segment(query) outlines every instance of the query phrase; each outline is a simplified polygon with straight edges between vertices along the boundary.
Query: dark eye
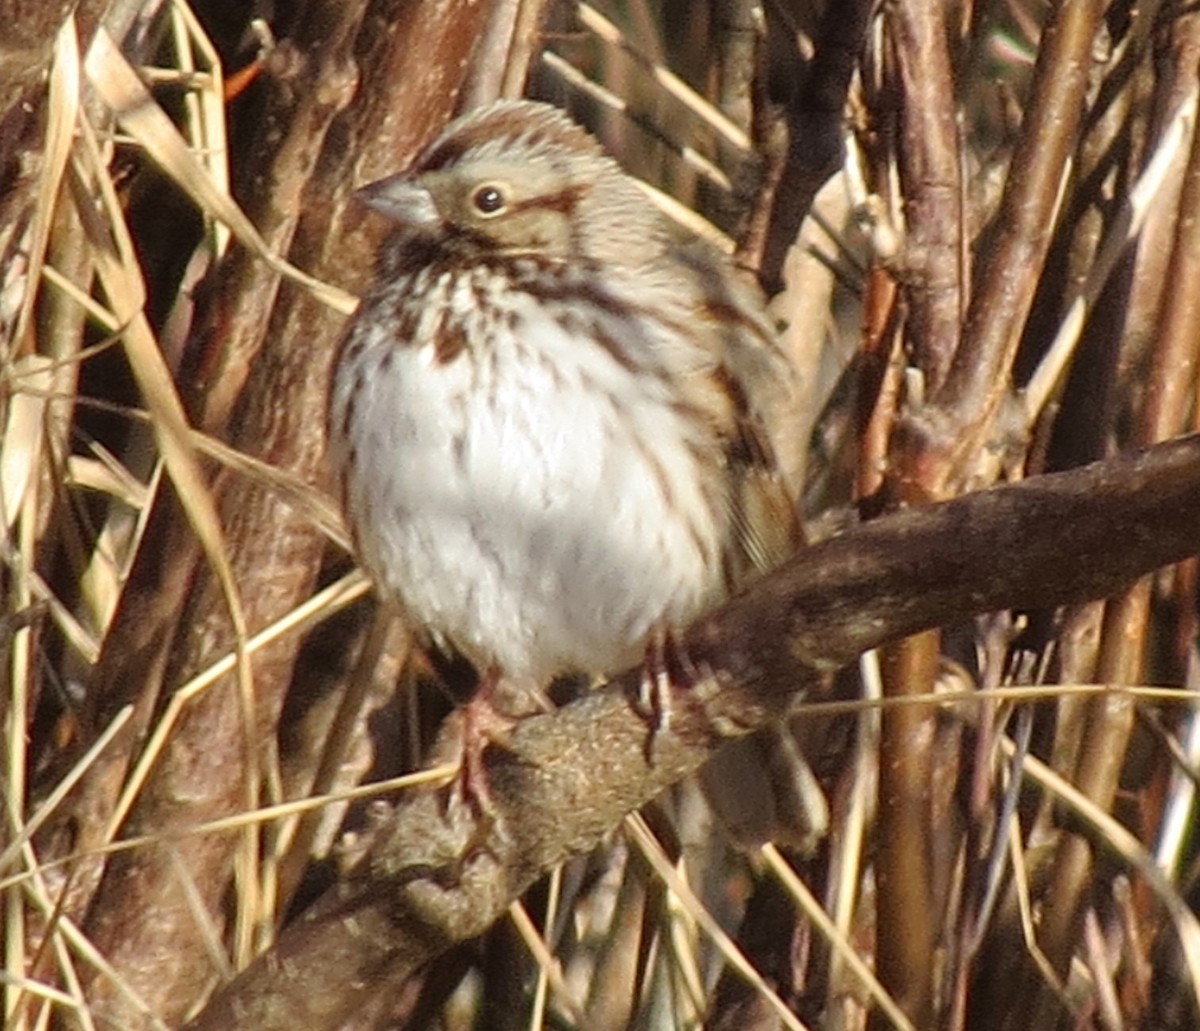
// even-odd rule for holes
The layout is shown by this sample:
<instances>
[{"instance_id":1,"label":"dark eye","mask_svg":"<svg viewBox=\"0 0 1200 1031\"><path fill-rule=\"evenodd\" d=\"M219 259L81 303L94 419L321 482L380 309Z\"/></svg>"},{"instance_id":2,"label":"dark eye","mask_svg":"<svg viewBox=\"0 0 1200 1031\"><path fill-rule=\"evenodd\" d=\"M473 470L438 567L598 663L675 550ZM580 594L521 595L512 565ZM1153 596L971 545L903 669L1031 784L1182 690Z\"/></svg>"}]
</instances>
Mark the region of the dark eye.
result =
<instances>
[{"instance_id":1,"label":"dark eye","mask_svg":"<svg viewBox=\"0 0 1200 1031\"><path fill-rule=\"evenodd\" d=\"M507 202L505 195L500 187L490 184L479 187L473 195L472 202L477 211L486 215L496 214L504 208Z\"/></svg>"}]
</instances>

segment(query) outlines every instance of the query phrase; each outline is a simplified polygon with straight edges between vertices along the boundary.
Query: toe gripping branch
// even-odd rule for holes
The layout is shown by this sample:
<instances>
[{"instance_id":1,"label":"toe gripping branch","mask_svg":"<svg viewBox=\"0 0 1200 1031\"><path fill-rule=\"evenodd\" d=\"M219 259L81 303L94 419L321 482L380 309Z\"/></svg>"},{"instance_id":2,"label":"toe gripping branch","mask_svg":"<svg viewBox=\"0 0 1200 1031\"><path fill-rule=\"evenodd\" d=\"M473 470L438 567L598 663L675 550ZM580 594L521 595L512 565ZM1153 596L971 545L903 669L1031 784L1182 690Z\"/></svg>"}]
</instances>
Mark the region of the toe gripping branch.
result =
<instances>
[{"instance_id":1,"label":"toe gripping branch","mask_svg":"<svg viewBox=\"0 0 1200 1031\"><path fill-rule=\"evenodd\" d=\"M681 638L672 626L660 623L655 626L647 641L636 703L639 711L646 720L651 732L646 745L647 760L653 763L655 743L660 735L671 729L678 703L682 699L692 708L703 700L692 695L700 685L712 679L710 671L697 666L689 656Z\"/></svg>"}]
</instances>

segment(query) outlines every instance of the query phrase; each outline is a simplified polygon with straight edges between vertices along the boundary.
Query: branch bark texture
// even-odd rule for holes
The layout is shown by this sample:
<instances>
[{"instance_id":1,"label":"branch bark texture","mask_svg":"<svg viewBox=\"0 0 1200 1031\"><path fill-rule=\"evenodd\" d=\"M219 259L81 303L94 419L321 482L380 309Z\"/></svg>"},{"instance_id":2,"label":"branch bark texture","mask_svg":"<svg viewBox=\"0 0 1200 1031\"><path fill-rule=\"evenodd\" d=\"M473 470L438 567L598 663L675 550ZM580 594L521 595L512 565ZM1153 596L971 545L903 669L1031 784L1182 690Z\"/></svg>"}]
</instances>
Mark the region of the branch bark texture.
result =
<instances>
[{"instance_id":1,"label":"branch bark texture","mask_svg":"<svg viewBox=\"0 0 1200 1031\"><path fill-rule=\"evenodd\" d=\"M861 651L967 615L1004 608L1044 608L1108 595L1143 573L1200 551L1200 436L1191 436L1066 473L1046 476L889 516L803 551L685 632L681 643L703 678L679 696L670 727L653 734L634 703L639 678L635 671L553 714L526 719L515 730L509 750L488 753L496 812L482 825L470 808L450 805L435 791L401 798L379 829L372 850L354 874L282 934L276 946L215 997L189 1031L336 1029L381 983L402 980L449 946L482 933L536 878L566 858L593 848L629 813L699 767L726 737L751 731L785 714L818 680L818 673L851 662Z\"/></svg>"}]
</instances>

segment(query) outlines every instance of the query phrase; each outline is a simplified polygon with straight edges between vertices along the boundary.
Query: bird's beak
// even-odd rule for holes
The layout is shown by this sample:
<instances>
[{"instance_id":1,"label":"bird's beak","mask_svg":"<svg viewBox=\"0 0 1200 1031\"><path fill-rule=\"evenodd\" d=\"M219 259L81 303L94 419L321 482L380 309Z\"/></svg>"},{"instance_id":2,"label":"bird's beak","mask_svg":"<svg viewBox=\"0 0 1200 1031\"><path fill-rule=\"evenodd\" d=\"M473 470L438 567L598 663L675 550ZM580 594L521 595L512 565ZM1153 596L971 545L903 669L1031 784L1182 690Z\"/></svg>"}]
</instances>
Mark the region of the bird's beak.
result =
<instances>
[{"instance_id":1,"label":"bird's beak","mask_svg":"<svg viewBox=\"0 0 1200 1031\"><path fill-rule=\"evenodd\" d=\"M439 215L428 188L402 174L376 181L356 191L355 197L370 208L399 223L418 229L435 227L439 221Z\"/></svg>"}]
</instances>

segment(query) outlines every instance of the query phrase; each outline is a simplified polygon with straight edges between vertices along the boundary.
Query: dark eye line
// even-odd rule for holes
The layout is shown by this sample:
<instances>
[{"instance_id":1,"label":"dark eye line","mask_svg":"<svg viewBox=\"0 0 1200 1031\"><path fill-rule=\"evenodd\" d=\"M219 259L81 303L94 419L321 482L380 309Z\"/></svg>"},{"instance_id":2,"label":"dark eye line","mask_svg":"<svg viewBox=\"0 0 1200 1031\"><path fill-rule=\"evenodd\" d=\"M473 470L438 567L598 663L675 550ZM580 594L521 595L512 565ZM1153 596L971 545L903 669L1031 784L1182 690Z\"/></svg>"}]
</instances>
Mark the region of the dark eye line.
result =
<instances>
[{"instance_id":1,"label":"dark eye line","mask_svg":"<svg viewBox=\"0 0 1200 1031\"><path fill-rule=\"evenodd\" d=\"M557 212L567 215L571 215L587 190L587 187L571 186L553 194L548 194L532 197L527 200L515 202L510 205L510 212L514 213L520 211L538 208Z\"/></svg>"}]
</instances>

